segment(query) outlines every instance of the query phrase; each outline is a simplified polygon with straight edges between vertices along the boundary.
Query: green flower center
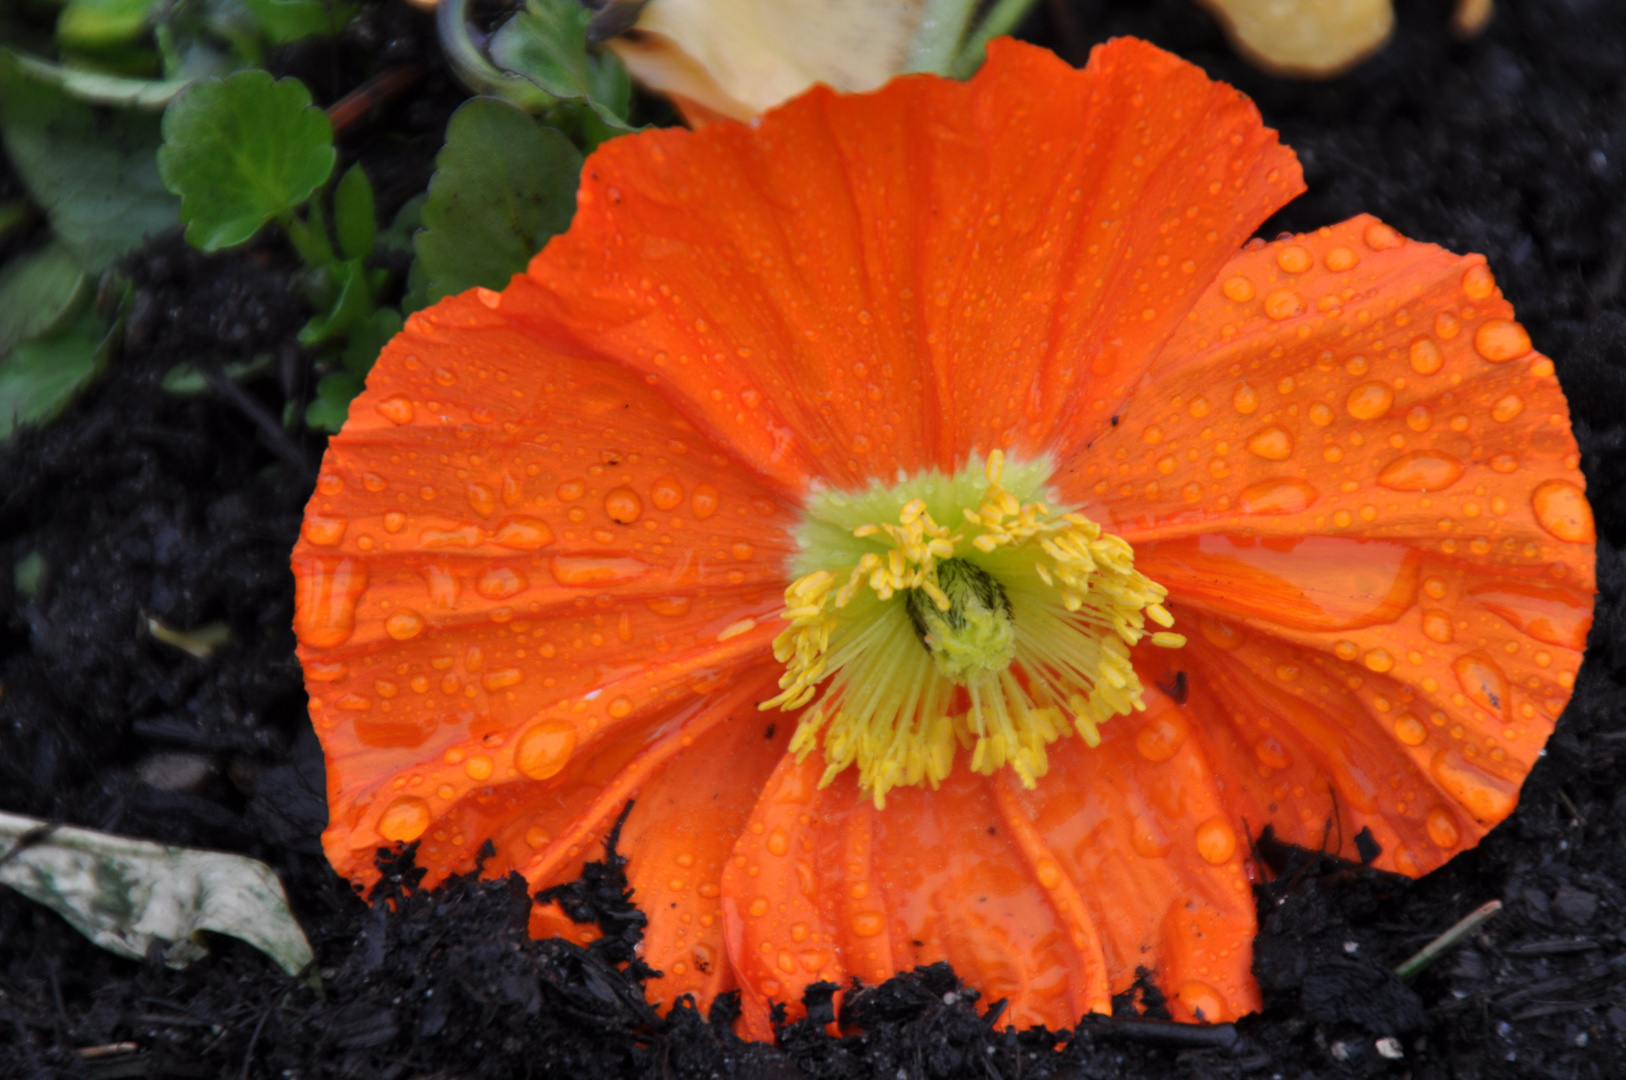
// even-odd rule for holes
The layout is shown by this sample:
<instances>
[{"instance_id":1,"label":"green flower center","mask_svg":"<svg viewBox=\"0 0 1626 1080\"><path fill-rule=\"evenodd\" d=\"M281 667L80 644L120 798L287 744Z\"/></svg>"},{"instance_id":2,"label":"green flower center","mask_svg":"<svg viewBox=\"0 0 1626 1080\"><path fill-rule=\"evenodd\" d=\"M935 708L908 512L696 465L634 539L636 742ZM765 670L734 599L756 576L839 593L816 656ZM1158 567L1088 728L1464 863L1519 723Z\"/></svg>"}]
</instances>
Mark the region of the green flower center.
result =
<instances>
[{"instance_id":1,"label":"green flower center","mask_svg":"<svg viewBox=\"0 0 1626 1080\"><path fill-rule=\"evenodd\" d=\"M856 763L861 787L883 807L887 791L899 785L937 784L949 774L958 749L970 749L972 770L989 775L1008 764L1030 789L1049 770L1045 746L1072 731L1095 746L1100 722L1145 706L1128 650L1147 635L1159 646L1180 647L1182 635L1146 629L1146 619L1169 628L1165 589L1134 569L1132 547L1077 513L1053 511L1040 497L1052 471L1044 461L1009 464L999 450L950 476L934 472L858 492L819 492L810 499L798 537L801 546L782 616L790 625L775 641L775 656L785 667L780 693L761 708L803 709L791 748L801 759L821 743L827 764L822 784Z\"/></svg>"}]
</instances>

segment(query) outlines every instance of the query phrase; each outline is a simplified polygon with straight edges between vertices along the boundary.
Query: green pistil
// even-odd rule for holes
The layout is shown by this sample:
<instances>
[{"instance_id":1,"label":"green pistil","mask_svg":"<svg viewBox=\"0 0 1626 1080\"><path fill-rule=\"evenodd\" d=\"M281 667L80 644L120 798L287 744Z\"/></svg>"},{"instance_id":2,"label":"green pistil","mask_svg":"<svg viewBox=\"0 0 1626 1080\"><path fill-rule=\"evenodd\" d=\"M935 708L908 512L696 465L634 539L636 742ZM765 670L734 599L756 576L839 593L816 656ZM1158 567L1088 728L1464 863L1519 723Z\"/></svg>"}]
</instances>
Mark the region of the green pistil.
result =
<instances>
[{"instance_id":1,"label":"green pistil","mask_svg":"<svg viewBox=\"0 0 1626 1080\"><path fill-rule=\"evenodd\" d=\"M1016 652L1016 635L1010 600L1000 582L978 566L962 558L952 558L936 565L937 585L950 603L945 611L922 589L911 589L904 592L905 608L918 638L932 656L938 673L959 685L971 685L1008 668Z\"/></svg>"}]
</instances>

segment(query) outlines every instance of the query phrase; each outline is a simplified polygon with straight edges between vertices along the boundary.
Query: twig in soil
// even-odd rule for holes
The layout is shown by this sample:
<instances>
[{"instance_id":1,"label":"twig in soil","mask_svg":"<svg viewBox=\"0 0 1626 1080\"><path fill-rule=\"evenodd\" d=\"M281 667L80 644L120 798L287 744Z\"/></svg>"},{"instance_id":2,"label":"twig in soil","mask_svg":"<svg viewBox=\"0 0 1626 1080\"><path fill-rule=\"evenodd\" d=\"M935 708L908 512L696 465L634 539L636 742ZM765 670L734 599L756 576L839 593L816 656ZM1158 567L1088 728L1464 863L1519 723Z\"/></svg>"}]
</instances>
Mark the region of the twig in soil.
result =
<instances>
[{"instance_id":1,"label":"twig in soil","mask_svg":"<svg viewBox=\"0 0 1626 1080\"><path fill-rule=\"evenodd\" d=\"M1227 1023L1209 1025L1141 1018L1118 1018L1089 1014L1081 1018L1077 1028L1108 1036L1118 1036L1137 1042L1181 1048L1209 1048L1232 1049L1238 1045L1239 1037L1234 1025Z\"/></svg>"},{"instance_id":2,"label":"twig in soil","mask_svg":"<svg viewBox=\"0 0 1626 1080\"><path fill-rule=\"evenodd\" d=\"M1501 900L1491 900L1478 908L1452 926L1395 969L1395 974L1405 981L1414 977L1440 956L1456 946L1502 909Z\"/></svg>"},{"instance_id":3,"label":"twig in soil","mask_svg":"<svg viewBox=\"0 0 1626 1080\"><path fill-rule=\"evenodd\" d=\"M311 475L311 467L302 448L292 440L278 422L244 390L218 370L208 366L200 366L199 371L212 389L244 413L259 429L273 451L298 470L301 476L307 478Z\"/></svg>"},{"instance_id":4,"label":"twig in soil","mask_svg":"<svg viewBox=\"0 0 1626 1080\"><path fill-rule=\"evenodd\" d=\"M1555 788L1555 794L1559 800L1571 814L1575 825L1586 825L1585 817L1562 788Z\"/></svg>"},{"instance_id":5,"label":"twig in soil","mask_svg":"<svg viewBox=\"0 0 1626 1080\"><path fill-rule=\"evenodd\" d=\"M359 121L373 108L383 104L411 87L425 74L426 70L422 65L408 64L388 69L369 79L326 109L335 135L340 134Z\"/></svg>"}]
</instances>

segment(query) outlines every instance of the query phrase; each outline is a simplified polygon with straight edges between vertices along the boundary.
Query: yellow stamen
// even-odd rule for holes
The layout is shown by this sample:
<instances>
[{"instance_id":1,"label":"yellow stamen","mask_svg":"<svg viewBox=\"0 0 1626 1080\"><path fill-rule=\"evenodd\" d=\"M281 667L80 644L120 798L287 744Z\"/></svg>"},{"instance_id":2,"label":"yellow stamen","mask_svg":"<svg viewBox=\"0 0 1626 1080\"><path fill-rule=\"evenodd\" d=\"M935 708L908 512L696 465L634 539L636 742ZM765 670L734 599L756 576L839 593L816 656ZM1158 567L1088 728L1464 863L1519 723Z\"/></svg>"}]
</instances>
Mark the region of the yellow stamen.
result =
<instances>
[{"instance_id":1,"label":"yellow stamen","mask_svg":"<svg viewBox=\"0 0 1626 1080\"><path fill-rule=\"evenodd\" d=\"M971 749L971 769L988 775L1008 765L1029 788L1048 771L1047 745L1072 731L1093 747L1101 723L1145 706L1129 649L1144 639L1164 648L1184 646L1185 636L1145 626L1171 627L1165 589L1135 570L1131 546L1076 512L1055 513L1037 494L1050 473L1044 462L1012 464L996 449L980 471L975 462L949 478L935 472L860 493L819 493L810 503L800 538L803 548L781 617L789 624L773 643L776 659L785 664L778 694L760 707L791 709L806 707L790 746L800 759L822 743L827 765L822 784L856 763L861 787L882 807L888 790L899 785L937 784L948 776L958 749ZM960 533L936 523L940 520L964 520ZM1004 486L1008 475L1027 502Z\"/></svg>"}]
</instances>

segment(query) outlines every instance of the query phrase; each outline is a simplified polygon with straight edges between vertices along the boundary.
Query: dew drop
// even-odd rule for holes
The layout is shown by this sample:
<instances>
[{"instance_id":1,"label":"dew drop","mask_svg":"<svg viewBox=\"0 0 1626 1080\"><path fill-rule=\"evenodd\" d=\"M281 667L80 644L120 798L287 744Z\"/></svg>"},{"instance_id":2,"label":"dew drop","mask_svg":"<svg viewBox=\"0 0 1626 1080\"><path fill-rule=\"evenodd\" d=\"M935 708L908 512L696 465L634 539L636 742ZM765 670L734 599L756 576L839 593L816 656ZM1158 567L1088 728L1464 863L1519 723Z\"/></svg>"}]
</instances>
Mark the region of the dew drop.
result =
<instances>
[{"instance_id":1,"label":"dew drop","mask_svg":"<svg viewBox=\"0 0 1626 1080\"><path fill-rule=\"evenodd\" d=\"M378 825L378 833L386 839L393 842L408 843L419 839L427 829L430 822L430 814L427 803L422 799L414 796L401 796L389 804L381 814Z\"/></svg>"},{"instance_id":2,"label":"dew drop","mask_svg":"<svg viewBox=\"0 0 1626 1080\"><path fill-rule=\"evenodd\" d=\"M1229 861L1236 851L1237 841L1234 829L1223 817L1215 816L1202 823L1196 830L1196 842L1199 855L1207 862L1213 865L1221 865Z\"/></svg>"},{"instance_id":3,"label":"dew drop","mask_svg":"<svg viewBox=\"0 0 1626 1080\"><path fill-rule=\"evenodd\" d=\"M493 772L494 764L490 757L483 755L475 755L467 760L464 765L464 771L472 780L481 781L489 779Z\"/></svg>"},{"instance_id":4,"label":"dew drop","mask_svg":"<svg viewBox=\"0 0 1626 1080\"><path fill-rule=\"evenodd\" d=\"M482 596L491 600L501 600L509 598L524 590L528 583L521 573L509 567L493 567L485 572L476 582L476 591Z\"/></svg>"},{"instance_id":5,"label":"dew drop","mask_svg":"<svg viewBox=\"0 0 1626 1080\"><path fill-rule=\"evenodd\" d=\"M1364 657L1364 662L1367 668L1378 673L1385 673L1392 669L1395 662L1393 656L1387 650L1380 648L1375 648L1368 651Z\"/></svg>"},{"instance_id":6,"label":"dew drop","mask_svg":"<svg viewBox=\"0 0 1626 1080\"><path fill-rule=\"evenodd\" d=\"M531 779L542 780L550 778L559 773L570 759L577 745L578 735L575 726L564 720L543 720L526 730L516 744L514 761L517 769Z\"/></svg>"},{"instance_id":7,"label":"dew drop","mask_svg":"<svg viewBox=\"0 0 1626 1080\"><path fill-rule=\"evenodd\" d=\"M356 606L367 585L367 574L364 566L351 559L311 558L296 561L296 606L295 629L298 640L308 647L331 648L347 642L354 632Z\"/></svg>"},{"instance_id":8,"label":"dew drop","mask_svg":"<svg viewBox=\"0 0 1626 1080\"><path fill-rule=\"evenodd\" d=\"M385 620L385 631L392 638L399 641L409 640L417 636L423 631L425 624L423 618L415 612L405 609L398 609Z\"/></svg>"},{"instance_id":9,"label":"dew drop","mask_svg":"<svg viewBox=\"0 0 1626 1080\"><path fill-rule=\"evenodd\" d=\"M1242 630L1205 614L1199 617L1198 628L1205 640L1218 648L1229 651L1239 648L1245 641Z\"/></svg>"},{"instance_id":10,"label":"dew drop","mask_svg":"<svg viewBox=\"0 0 1626 1080\"><path fill-rule=\"evenodd\" d=\"M1330 250L1326 255L1324 261L1328 270L1337 273L1348 271L1359 264L1359 256L1350 247L1339 246Z\"/></svg>"},{"instance_id":11,"label":"dew drop","mask_svg":"<svg viewBox=\"0 0 1626 1080\"><path fill-rule=\"evenodd\" d=\"M696 486L691 497L691 508L695 518L702 521L710 518L716 514L720 506L720 495L718 491L713 485L703 483Z\"/></svg>"},{"instance_id":12,"label":"dew drop","mask_svg":"<svg viewBox=\"0 0 1626 1080\"><path fill-rule=\"evenodd\" d=\"M1050 890L1057 888L1062 882L1062 874L1056 863L1052 859L1042 858L1035 865L1035 875L1041 887Z\"/></svg>"},{"instance_id":13,"label":"dew drop","mask_svg":"<svg viewBox=\"0 0 1626 1080\"><path fill-rule=\"evenodd\" d=\"M1291 245L1281 249L1277 254L1276 261L1279 268L1290 274L1301 274L1311 269L1314 263L1313 257L1309 251L1300 245Z\"/></svg>"},{"instance_id":14,"label":"dew drop","mask_svg":"<svg viewBox=\"0 0 1626 1080\"><path fill-rule=\"evenodd\" d=\"M397 425L404 425L410 423L414 418L415 410L411 401L403 396L393 396L377 403L375 407L376 411L386 419Z\"/></svg>"},{"instance_id":15,"label":"dew drop","mask_svg":"<svg viewBox=\"0 0 1626 1080\"><path fill-rule=\"evenodd\" d=\"M490 517L496 507L496 497L489 487L479 484L469 484L465 491L466 500L472 509L482 518Z\"/></svg>"},{"instance_id":16,"label":"dew drop","mask_svg":"<svg viewBox=\"0 0 1626 1080\"><path fill-rule=\"evenodd\" d=\"M1376 479L1379 484L1391 490L1413 492L1428 492L1444 490L1459 480L1464 472L1463 464L1456 458L1434 451L1417 451L1401 455L1384 466Z\"/></svg>"},{"instance_id":17,"label":"dew drop","mask_svg":"<svg viewBox=\"0 0 1626 1080\"><path fill-rule=\"evenodd\" d=\"M678 617L688 614L692 605L692 599L687 596L670 596L668 597L653 597L646 600L646 605L654 614L670 617Z\"/></svg>"},{"instance_id":18,"label":"dew drop","mask_svg":"<svg viewBox=\"0 0 1626 1080\"><path fill-rule=\"evenodd\" d=\"M1508 698L1508 686L1506 677L1496 663L1483 653L1471 652L1458 657L1451 665L1464 692L1475 705L1496 717L1505 717Z\"/></svg>"},{"instance_id":19,"label":"dew drop","mask_svg":"<svg viewBox=\"0 0 1626 1080\"><path fill-rule=\"evenodd\" d=\"M1264 736L1257 741L1254 746L1254 752L1257 759L1263 764L1274 769L1280 769L1287 768L1291 763L1291 759L1280 741L1271 736Z\"/></svg>"},{"instance_id":20,"label":"dew drop","mask_svg":"<svg viewBox=\"0 0 1626 1080\"><path fill-rule=\"evenodd\" d=\"M1199 980L1188 980L1181 985L1176 992L1175 996L1192 1017L1206 1023L1219 1023L1229 1019L1226 999L1215 988Z\"/></svg>"},{"instance_id":21,"label":"dew drop","mask_svg":"<svg viewBox=\"0 0 1626 1080\"><path fill-rule=\"evenodd\" d=\"M1408 746L1416 746L1421 744L1426 740L1427 734L1426 726L1414 714L1406 713L1396 719L1393 725L1393 730L1398 740Z\"/></svg>"},{"instance_id":22,"label":"dew drop","mask_svg":"<svg viewBox=\"0 0 1626 1080\"><path fill-rule=\"evenodd\" d=\"M1440 370L1444 362L1443 354L1437 345L1428 337L1419 337L1411 343L1409 351L1409 362L1414 371L1422 375L1431 375Z\"/></svg>"},{"instance_id":23,"label":"dew drop","mask_svg":"<svg viewBox=\"0 0 1626 1080\"><path fill-rule=\"evenodd\" d=\"M776 856L783 856L787 854L789 846L788 837L782 829L776 827L766 840L766 846L769 852Z\"/></svg>"},{"instance_id":24,"label":"dew drop","mask_svg":"<svg viewBox=\"0 0 1626 1080\"><path fill-rule=\"evenodd\" d=\"M1436 643L1445 644L1451 643L1454 639L1454 631L1451 618L1444 612L1430 610L1423 613L1422 618L1422 630L1425 636Z\"/></svg>"},{"instance_id":25,"label":"dew drop","mask_svg":"<svg viewBox=\"0 0 1626 1080\"><path fill-rule=\"evenodd\" d=\"M1519 323L1511 320L1493 319L1482 324L1475 333L1474 342L1475 350L1486 360L1493 363L1503 363L1529 354L1533 347L1527 332Z\"/></svg>"},{"instance_id":26,"label":"dew drop","mask_svg":"<svg viewBox=\"0 0 1626 1080\"><path fill-rule=\"evenodd\" d=\"M651 490L651 500L659 510L669 511L677 507L682 501L684 493L681 483L676 477L668 474L658 478L653 482Z\"/></svg>"},{"instance_id":27,"label":"dew drop","mask_svg":"<svg viewBox=\"0 0 1626 1080\"><path fill-rule=\"evenodd\" d=\"M1308 414L1313 424L1319 427L1325 427L1331 424L1336 417L1331 407L1322 402L1316 402L1309 407Z\"/></svg>"},{"instance_id":28,"label":"dew drop","mask_svg":"<svg viewBox=\"0 0 1626 1080\"><path fill-rule=\"evenodd\" d=\"M1559 540L1572 543L1593 543L1596 537L1592 512L1583 492L1577 485L1564 480L1553 479L1545 481L1536 487L1532 495L1531 505L1537 522L1545 531Z\"/></svg>"},{"instance_id":29,"label":"dew drop","mask_svg":"<svg viewBox=\"0 0 1626 1080\"><path fill-rule=\"evenodd\" d=\"M526 829L524 839L527 845L534 849L540 849L549 843L551 839L549 832L541 826L534 825Z\"/></svg>"},{"instance_id":30,"label":"dew drop","mask_svg":"<svg viewBox=\"0 0 1626 1080\"><path fill-rule=\"evenodd\" d=\"M865 911L852 914L850 925L853 933L857 936L863 938L873 937L882 933L885 927L885 917L882 913L873 911Z\"/></svg>"},{"instance_id":31,"label":"dew drop","mask_svg":"<svg viewBox=\"0 0 1626 1080\"><path fill-rule=\"evenodd\" d=\"M1386 384L1374 381L1361 384L1350 391L1346 400L1346 408L1349 414L1356 419L1366 421L1377 419L1385 415L1393 402L1393 390Z\"/></svg>"},{"instance_id":32,"label":"dew drop","mask_svg":"<svg viewBox=\"0 0 1626 1080\"><path fill-rule=\"evenodd\" d=\"M1318 500L1319 492L1306 482L1295 478L1265 480L1245 487L1238 496L1238 506L1244 513L1264 515L1300 513Z\"/></svg>"},{"instance_id":33,"label":"dew drop","mask_svg":"<svg viewBox=\"0 0 1626 1080\"><path fill-rule=\"evenodd\" d=\"M1389 250L1400 247L1406 242L1404 237L1391 227L1380 222L1375 222L1366 228L1363 238L1368 247L1378 251Z\"/></svg>"},{"instance_id":34,"label":"dew drop","mask_svg":"<svg viewBox=\"0 0 1626 1080\"><path fill-rule=\"evenodd\" d=\"M558 555L549 560L550 572L558 584L569 587L581 587L631 581L641 576L650 569L649 564L630 556Z\"/></svg>"},{"instance_id":35,"label":"dew drop","mask_svg":"<svg viewBox=\"0 0 1626 1080\"><path fill-rule=\"evenodd\" d=\"M508 549L522 551L534 551L547 546L554 542L555 537L550 527L543 521L533 517L519 516L509 519L503 523L492 538L492 543Z\"/></svg>"},{"instance_id":36,"label":"dew drop","mask_svg":"<svg viewBox=\"0 0 1626 1080\"><path fill-rule=\"evenodd\" d=\"M315 515L307 515L302 525L302 535L309 543L319 546L335 546L340 543L346 530L348 523L346 518Z\"/></svg>"},{"instance_id":37,"label":"dew drop","mask_svg":"<svg viewBox=\"0 0 1626 1080\"><path fill-rule=\"evenodd\" d=\"M1426 818L1426 830L1431 841L1438 847L1447 851L1455 849L1460 842L1461 834L1454 815L1441 805L1430 810Z\"/></svg>"},{"instance_id":38,"label":"dew drop","mask_svg":"<svg viewBox=\"0 0 1626 1080\"><path fill-rule=\"evenodd\" d=\"M619 487L606 494L603 505L605 512L611 519L619 524L631 524L641 517L643 506L641 497L629 487Z\"/></svg>"},{"instance_id":39,"label":"dew drop","mask_svg":"<svg viewBox=\"0 0 1626 1080\"><path fill-rule=\"evenodd\" d=\"M1511 813L1517 801L1518 787L1475 767L1452 747L1442 747L1434 754L1429 768L1442 789L1452 797L1477 821L1488 824L1501 820Z\"/></svg>"},{"instance_id":40,"label":"dew drop","mask_svg":"<svg viewBox=\"0 0 1626 1080\"><path fill-rule=\"evenodd\" d=\"M1524 406L1522 398L1515 394L1506 394L1492 406L1492 416L1494 420L1504 423L1511 421L1523 412Z\"/></svg>"},{"instance_id":41,"label":"dew drop","mask_svg":"<svg viewBox=\"0 0 1626 1080\"><path fill-rule=\"evenodd\" d=\"M1165 712L1145 724L1136 735L1136 748L1142 757L1154 763L1166 761L1173 757L1185 742L1190 730L1188 723L1175 712Z\"/></svg>"},{"instance_id":42,"label":"dew drop","mask_svg":"<svg viewBox=\"0 0 1626 1080\"><path fill-rule=\"evenodd\" d=\"M1305 309L1304 299L1293 290L1281 289L1268 294L1264 302L1264 311L1268 318L1277 321L1281 321L1300 315Z\"/></svg>"},{"instance_id":43,"label":"dew drop","mask_svg":"<svg viewBox=\"0 0 1626 1080\"><path fill-rule=\"evenodd\" d=\"M1258 392L1247 383L1243 381L1233 394L1233 406L1237 412L1246 415L1251 414L1257 410L1259 402Z\"/></svg>"},{"instance_id":44,"label":"dew drop","mask_svg":"<svg viewBox=\"0 0 1626 1080\"><path fill-rule=\"evenodd\" d=\"M1494 293L1496 287L1493 274L1485 263L1479 263L1469 268L1463 275L1461 283L1464 292L1470 299L1481 300L1488 298Z\"/></svg>"},{"instance_id":45,"label":"dew drop","mask_svg":"<svg viewBox=\"0 0 1626 1080\"><path fill-rule=\"evenodd\" d=\"M1247 449L1254 454L1266 460L1277 462L1288 460L1292 456L1294 447L1292 436L1286 429L1279 426L1269 426L1255 433L1247 441Z\"/></svg>"},{"instance_id":46,"label":"dew drop","mask_svg":"<svg viewBox=\"0 0 1626 1080\"><path fill-rule=\"evenodd\" d=\"M406 521L405 514L396 511L386 512L383 518L383 525L386 532L393 534L398 533L404 528Z\"/></svg>"},{"instance_id":47,"label":"dew drop","mask_svg":"<svg viewBox=\"0 0 1626 1080\"><path fill-rule=\"evenodd\" d=\"M1241 275L1236 275L1227 279L1222 286L1222 291L1226 298L1237 303L1243 303L1252 299L1255 295L1255 287L1250 279Z\"/></svg>"}]
</instances>

